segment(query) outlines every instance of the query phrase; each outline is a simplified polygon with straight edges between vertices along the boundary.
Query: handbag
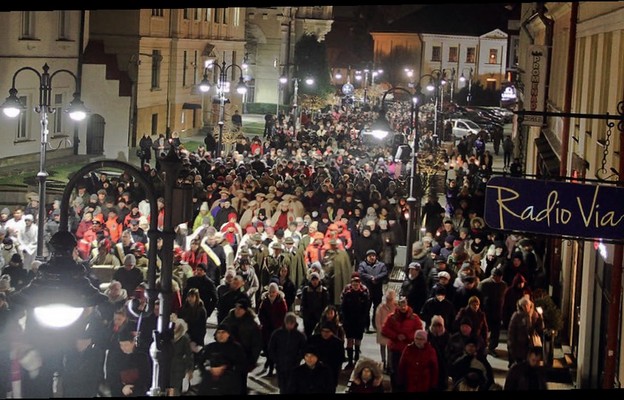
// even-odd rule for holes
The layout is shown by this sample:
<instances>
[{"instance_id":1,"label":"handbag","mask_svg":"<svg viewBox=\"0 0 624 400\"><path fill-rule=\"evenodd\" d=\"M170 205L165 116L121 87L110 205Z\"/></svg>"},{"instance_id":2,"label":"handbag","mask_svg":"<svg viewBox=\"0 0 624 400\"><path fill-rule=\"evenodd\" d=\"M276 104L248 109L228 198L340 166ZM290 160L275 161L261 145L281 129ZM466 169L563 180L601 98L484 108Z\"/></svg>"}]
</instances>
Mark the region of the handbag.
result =
<instances>
[{"instance_id":1,"label":"handbag","mask_svg":"<svg viewBox=\"0 0 624 400\"><path fill-rule=\"evenodd\" d=\"M139 148L136 151L136 156L140 158L143 158L144 154L144 153L143 149Z\"/></svg>"},{"instance_id":2,"label":"handbag","mask_svg":"<svg viewBox=\"0 0 624 400\"><path fill-rule=\"evenodd\" d=\"M541 339L541 335L540 335L535 332L529 336L531 347L535 348L540 347L540 348L543 347L542 341Z\"/></svg>"}]
</instances>

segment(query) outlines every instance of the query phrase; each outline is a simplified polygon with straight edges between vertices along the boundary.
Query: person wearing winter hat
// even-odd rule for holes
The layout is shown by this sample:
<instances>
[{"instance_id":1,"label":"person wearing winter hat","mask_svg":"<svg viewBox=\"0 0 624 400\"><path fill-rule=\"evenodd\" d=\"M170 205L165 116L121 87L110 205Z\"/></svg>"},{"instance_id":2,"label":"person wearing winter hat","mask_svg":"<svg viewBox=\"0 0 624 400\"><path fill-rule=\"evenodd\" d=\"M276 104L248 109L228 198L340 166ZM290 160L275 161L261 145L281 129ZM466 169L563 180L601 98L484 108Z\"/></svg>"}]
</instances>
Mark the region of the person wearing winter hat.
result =
<instances>
[{"instance_id":1,"label":"person wearing winter hat","mask_svg":"<svg viewBox=\"0 0 624 400\"><path fill-rule=\"evenodd\" d=\"M136 267L136 257L132 254L127 254L124 258L122 267L116 269L113 275L113 279L119 281L124 289L129 293L134 293L135 289L142 283L144 282L144 277L142 271Z\"/></svg>"},{"instance_id":2,"label":"person wearing winter hat","mask_svg":"<svg viewBox=\"0 0 624 400\"><path fill-rule=\"evenodd\" d=\"M291 377L286 389L286 394L334 394L335 392L331 368L319 360L319 350L314 346L307 346L303 352L304 363L294 368L292 372Z\"/></svg>"},{"instance_id":3,"label":"person wearing winter hat","mask_svg":"<svg viewBox=\"0 0 624 400\"><path fill-rule=\"evenodd\" d=\"M271 359L274 360L277 372L277 377L280 394L286 394L287 388L293 369L299 365L304 353L307 339L304 334L298 329L297 316L294 312L288 312L284 317L284 322L282 326L274 331L270 338L268 346L268 354Z\"/></svg>"},{"instance_id":4,"label":"person wearing winter hat","mask_svg":"<svg viewBox=\"0 0 624 400\"><path fill-rule=\"evenodd\" d=\"M421 392L427 392L433 390L438 384L438 356L433 346L429 343L427 331L423 329L419 329L414 333L413 342L408 345L403 352L400 359L398 369L398 381L403 391L408 393ZM397 392L394 387L392 392Z\"/></svg>"}]
</instances>

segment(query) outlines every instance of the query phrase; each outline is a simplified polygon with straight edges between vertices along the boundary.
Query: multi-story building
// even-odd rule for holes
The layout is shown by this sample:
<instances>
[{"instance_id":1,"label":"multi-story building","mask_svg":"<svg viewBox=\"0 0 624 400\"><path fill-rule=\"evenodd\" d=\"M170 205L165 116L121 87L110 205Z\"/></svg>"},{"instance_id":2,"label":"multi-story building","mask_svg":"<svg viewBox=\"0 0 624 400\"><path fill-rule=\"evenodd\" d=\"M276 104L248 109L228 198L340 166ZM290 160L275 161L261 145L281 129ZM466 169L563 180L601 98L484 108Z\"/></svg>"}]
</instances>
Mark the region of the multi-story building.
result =
<instances>
[{"instance_id":1,"label":"multi-story building","mask_svg":"<svg viewBox=\"0 0 624 400\"><path fill-rule=\"evenodd\" d=\"M4 167L20 161L34 161L40 159L41 151L45 152L48 158L63 158L80 153L104 154L116 159L119 151L128 154L126 144L128 113L131 98L120 96L119 81L107 80L104 68L82 65L82 44L88 40L83 29L89 16L89 11L58 10L54 11L16 11L0 13L0 20L4 28L0 34L0 90L8 94L13 84L26 108L18 118L11 119L2 114L0 128L0 165ZM78 90L81 94L81 98L85 105L92 113L91 119L77 123L72 121L64 111ZM42 121L43 114L34 110L41 104L49 105L47 127L48 132L44 132ZM49 67L50 81L42 85L45 64ZM42 93L41 86L50 86L50 94ZM104 138L104 126L108 134Z\"/></svg>"},{"instance_id":2,"label":"multi-story building","mask_svg":"<svg viewBox=\"0 0 624 400\"><path fill-rule=\"evenodd\" d=\"M485 89L501 89L501 83L506 80L508 44L507 26L501 21L482 21L471 23L464 22L474 17L477 8L470 15L454 9L465 7L457 4L449 5L431 5L408 15L382 28L375 28L371 32L374 42L374 63L384 68L384 77L391 85L407 87L415 85L426 86L432 74L434 80L442 77L445 81L444 94L452 97L460 89L480 82ZM456 10L451 14L447 10ZM461 10L471 8L467 6Z\"/></svg>"},{"instance_id":3,"label":"multi-story building","mask_svg":"<svg viewBox=\"0 0 624 400\"><path fill-rule=\"evenodd\" d=\"M524 168L526 173L545 180L552 179L612 189L623 180L622 155L624 81L622 75L624 64L622 45L624 37L624 2L575 2L523 3L519 47L519 86L523 87L523 103L518 107L519 111L545 112L545 115L518 114L519 126L515 153L525 160ZM576 360L576 381L579 389L616 388L624 377L624 358L621 340L622 325L621 308L622 238L588 238L578 234L574 237L549 237L546 264L549 270L550 287L556 302L561 304L566 325L559 337ZM603 215L608 213L608 208L622 203L614 197L611 202L601 204ZM618 215L611 226L616 227L624 221Z\"/></svg>"},{"instance_id":4,"label":"multi-story building","mask_svg":"<svg viewBox=\"0 0 624 400\"><path fill-rule=\"evenodd\" d=\"M143 9L137 10L91 10L89 33L89 43L86 50L86 60L105 61L109 54L114 55L118 70L128 74L132 88L132 109L129 122L128 145L134 146L145 131L153 135L164 134L168 137L174 131L179 132L180 136L195 134L204 124L214 128L219 117L218 104L213 104L213 92L202 95L197 88L205 74L213 86L219 82L221 69L225 62L226 84L234 87L243 73L241 65L245 54L245 8L226 8ZM234 109L241 106L243 99L231 89L228 99L226 118ZM220 67L206 68L212 62Z\"/></svg>"},{"instance_id":5,"label":"multi-story building","mask_svg":"<svg viewBox=\"0 0 624 400\"><path fill-rule=\"evenodd\" d=\"M294 68L294 56L296 43L303 35L312 34L322 41L330 30L332 25L332 6L308 6L304 7L247 7L246 30L247 52L249 59L250 93L247 101L259 103L290 104L292 89L292 78L296 77L296 72ZM289 78L290 84L280 84L279 79L283 76Z\"/></svg>"}]
</instances>

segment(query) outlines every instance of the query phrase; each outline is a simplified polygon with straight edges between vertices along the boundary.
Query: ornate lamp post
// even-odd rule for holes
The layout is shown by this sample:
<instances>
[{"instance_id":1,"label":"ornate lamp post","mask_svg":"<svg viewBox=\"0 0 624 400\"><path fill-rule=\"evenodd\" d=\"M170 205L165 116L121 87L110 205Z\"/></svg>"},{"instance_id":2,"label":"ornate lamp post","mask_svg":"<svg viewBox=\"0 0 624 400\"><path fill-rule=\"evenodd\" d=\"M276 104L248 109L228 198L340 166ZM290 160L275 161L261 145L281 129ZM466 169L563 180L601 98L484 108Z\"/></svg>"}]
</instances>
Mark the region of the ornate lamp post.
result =
<instances>
[{"instance_id":1,"label":"ornate lamp post","mask_svg":"<svg viewBox=\"0 0 624 400\"><path fill-rule=\"evenodd\" d=\"M419 96L402 87L392 87L383 94L381 101L381 113L379 118L370 129L374 132L379 132L378 136L384 133L387 135L391 128L386 118L385 100L387 95L391 93L401 92L410 96L410 128L413 133L413 141L411 145L411 158L410 181L409 196L407 200L409 207L409 211L406 236L406 256L405 265L408 265L411 261L412 256L411 252L412 242L418 239L418 235L417 228L419 223L421 196L418 161L419 141L418 116L420 103Z\"/></svg>"},{"instance_id":2,"label":"ornate lamp post","mask_svg":"<svg viewBox=\"0 0 624 400\"><path fill-rule=\"evenodd\" d=\"M34 107L34 111L40 114L40 149L39 170L37 177L39 184L39 202L37 222L38 227L37 236L37 242L36 259L42 261L44 258L43 254L44 236L44 227L46 220L46 182L48 174L46 170L46 153L49 138L48 119L50 114L54 114L57 110L51 106L53 78L60 73L68 74L74 79L75 87L73 98L66 111L73 120L80 121L86 118L88 112L80 98L80 83L78 77L71 71L62 68L50 74L48 64L44 63L42 72L28 66L19 69L13 74L12 85L8 96L1 107L6 115L12 118L17 117L26 107L20 101L16 87L16 77L23 71L32 71L39 79L39 104Z\"/></svg>"},{"instance_id":3,"label":"ornate lamp post","mask_svg":"<svg viewBox=\"0 0 624 400\"><path fill-rule=\"evenodd\" d=\"M205 68L203 78L199 85L200 91L205 93L210 90L211 86L208 76L208 69L215 68L219 71L219 77L216 86L220 106L219 111L219 119L218 123L219 127L219 133L216 153L216 157L221 157L224 120L225 104L228 99L226 97L226 93L229 92L229 82L227 78L227 74L230 69L235 68L239 69L240 75L236 89L239 94L244 95L247 91L247 87L244 82L243 77L243 70L239 65L235 64L226 65L225 59L220 66L215 62L209 62Z\"/></svg>"},{"instance_id":4,"label":"ornate lamp post","mask_svg":"<svg viewBox=\"0 0 624 400\"><path fill-rule=\"evenodd\" d=\"M467 82L466 81L467 79L468 83L467 105L470 105L471 99L471 92L473 73L473 68L471 67L470 66L469 71L468 78L466 78L463 71L467 69L468 68L463 68L459 80L463 83Z\"/></svg>"},{"instance_id":5,"label":"ornate lamp post","mask_svg":"<svg viewBox=\"0 0 624 400\"><path fill-rule=\"evenodd\" d=\"M294 77L290 79L293 81L293 96L292 105L294 113L295 121L294 120L295 133L299 129L300 125L299 111L298 102L298 98L299 82L302 78ZM312 77L306 77L304 81L307 86L312 86L315 82ZM289 80L286 75L282 75L279 79L280 83L284 86Z\"/></svg>"}]
</instances>

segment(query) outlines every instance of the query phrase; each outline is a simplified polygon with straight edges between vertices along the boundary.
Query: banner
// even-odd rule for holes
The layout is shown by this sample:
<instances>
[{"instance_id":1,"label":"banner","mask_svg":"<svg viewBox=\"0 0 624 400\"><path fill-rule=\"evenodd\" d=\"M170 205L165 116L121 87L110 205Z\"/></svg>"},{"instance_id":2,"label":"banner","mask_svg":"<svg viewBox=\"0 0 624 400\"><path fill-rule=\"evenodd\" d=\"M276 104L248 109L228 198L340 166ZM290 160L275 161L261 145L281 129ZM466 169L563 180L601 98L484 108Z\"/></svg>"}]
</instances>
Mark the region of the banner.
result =
<instances>
[{"instance_id":1,"label":"banner","mask_svg":"<svg viewBox=\"0 0 624 400\"><path fill-rule=\"evenodd\" d=\"M530 45L528 51L529 58L526 72L523 77L524 89L524 101L523 106L525 111L542 112L545 110L545 100L546 76L548 60L548 50L547 46L539 45ZM543 117L534 115L524 115L523 125L532 126L543 126Z\"/></svg>"},{"instance_id":2,"label":"banner","mask_svg":"<svg viewBox=\"0 0 624 400\"><path fill-rule=\"evenodd\" d=\"M490 179L486 186L484 220L489 227L496 229L591 239L600 238L606 240L624 240L624 200L624 188L601 185L594 185L496 176Z\"/></svg>"}]
</instances>

